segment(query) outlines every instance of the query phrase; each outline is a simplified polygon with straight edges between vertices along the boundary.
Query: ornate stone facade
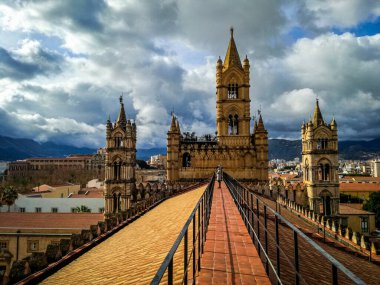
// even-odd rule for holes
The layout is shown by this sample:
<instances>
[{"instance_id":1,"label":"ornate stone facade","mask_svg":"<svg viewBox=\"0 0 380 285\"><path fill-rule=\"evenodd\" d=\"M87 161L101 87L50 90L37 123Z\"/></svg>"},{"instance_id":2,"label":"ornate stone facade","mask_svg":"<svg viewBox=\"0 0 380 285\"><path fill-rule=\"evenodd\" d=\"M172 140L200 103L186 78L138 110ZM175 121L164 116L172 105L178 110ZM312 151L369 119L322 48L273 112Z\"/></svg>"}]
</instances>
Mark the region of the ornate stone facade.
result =
<instances>
[{"instance_id":1,"label":"ornate stone facade","mask_svg":"<svg viewBox=\"0 0 380 285\"><path fill-rule=\"evenodd\" d=\"M302 124L301 130L302 136L302 158L303 180L307 190L307 195L309 204L309 208L317 214L322 213L326 216L335 216L339 214L339 196L338 157L338 144L337 125L334 117L329 125L324 122L319 106L319 103L317 99L313 119L307 123Z\"/></svg>"},{"instance_id":2,"label":"ornate stone facade","mask_svg":"<svg viewBox=\"0 0 380 285\"><path fill-rule=\"evenodd\" d=\"M209 178L213 173L218 165L222 166L224 170L237 179L244 180L264 182L268 180L268 134L265 128L260 112L258 121L255 121L252 135L250 131L251 116L250 111L250 65L247 57L241 63L233 35L233 29L231 29L231 37L224 62L219 58L216 67L216 137L209 135L199 138L181 133L177 118L173 115L170 129L167 136L167 178L169 182L200 180Z\"/></svg>"},{"instance_id":3,"label":"ornate stone facade","mask_svg":"<svg viewBox=\"0 0 380 285\"><path fill-rule=\"evenodd\" d=\"M129 208L132 202L132 195L135 194L135 176L136 154L136 125L126 118L122 97L120 97L120 110L118 118L115 124L111 123L110 118L107 122L106 131L106 151L105 184L104 197L105 195L105 215L108 215L125 211Z\"/></svg>"}]
</instances>

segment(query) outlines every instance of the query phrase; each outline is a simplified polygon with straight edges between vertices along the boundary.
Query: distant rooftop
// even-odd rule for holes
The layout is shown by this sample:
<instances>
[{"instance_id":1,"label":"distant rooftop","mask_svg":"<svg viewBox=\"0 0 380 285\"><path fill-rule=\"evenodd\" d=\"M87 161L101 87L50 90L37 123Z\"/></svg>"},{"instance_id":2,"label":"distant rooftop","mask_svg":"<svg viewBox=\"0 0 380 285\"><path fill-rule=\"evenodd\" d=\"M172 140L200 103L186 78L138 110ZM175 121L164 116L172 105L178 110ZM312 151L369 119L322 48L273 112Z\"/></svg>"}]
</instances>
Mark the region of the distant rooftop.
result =
<instances>
[{"instance_id":1,"label":"distant rooftop","mask_svg":"<svg viewBox=\"0 0 380 285\"><path fill-rule=\"evenodd\" d=\"M13 228L44 229L88 229L90 225L97 224L98 221L102 221L104 217L102 213L29 213L9 212L0 213L0 228Z\"/></svg>"}]
</instances>

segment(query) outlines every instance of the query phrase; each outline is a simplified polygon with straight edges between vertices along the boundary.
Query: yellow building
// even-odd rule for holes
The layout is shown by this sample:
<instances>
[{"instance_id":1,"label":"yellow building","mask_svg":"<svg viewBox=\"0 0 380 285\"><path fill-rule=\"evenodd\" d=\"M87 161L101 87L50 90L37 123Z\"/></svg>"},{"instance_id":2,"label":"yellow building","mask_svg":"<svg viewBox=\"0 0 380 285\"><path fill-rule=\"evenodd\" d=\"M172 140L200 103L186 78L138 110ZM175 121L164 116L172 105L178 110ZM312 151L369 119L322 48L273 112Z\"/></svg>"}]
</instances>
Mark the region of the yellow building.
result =
<instances>
[{"instance_id":1,"label":"yellow building","mask_svg":"<svg viewBox=\"0 0 380 285\"><path fill-rule=\"evenodd\" d=\"M354 232L355 232L367 235L376 230L375 221L375 213L369 212L362 209L362 204L345 204L341 203L339 211L340 224L349 228Z\"/></svg>"},{"instance_id":2,"label":"yellow building","mask_svg":"<svg viewBox=\"0 0 380 285\"><path fill-rule=\"evenodd\" d=\"M172 121L167 137L167 178L169 182L201 180L208 178L213 174L218 164L234 177L241 180L267 182L268 178L268 136L260 112L258 121L255 121L253 132L250 131L251 116L250 111L250 65L247 57L241 63L231 28L231 36L224 62L219 58L216 67L216 138L209 135L199 138L186 134L181 134L179 123L176 117L172 115Z\"/></svg>"},{"instance_id":3,"label":"yellow building","mask_svg":"<svg viewBox=\"0 0 380 285\"><path fill-rule=\"evenodd\" d=\"M77 184L65 183L67 184L59 185L50 185L44 184L33 188L34 195L37 195L42 197L43 198L65 198L69 197L70 194L77 194L80 190L80 186L81 185Z\"/></svg>"},{"instance_id":4,"label":"yellow building","mask_svg":"<svg viewBox=\"0 0 380 285\"><path fill-rule=\"evenodd\" d=\"M364 200L368 200L371 193L380 191L380 183L361 183L357 182L349 183L343 183L341 182L339 186L340 192L342 194L349 195L347 196L358 198Z\"/></svg>"},{"instance_id":5,"label":"yellow building","mask_svg":"<svg viewBox=\"0 0 380 285\"><path fill-rule=\"evenodd\" d=\"M17 260L21 260L34 253L45 253L49 244L59 244L61 239L66 239L70 240L72 234L79 234L84 230L89 230L91 225L97 225L99 221L103 221L103 214L95 213L19 213L11 212L9 213L0 213L0 284L7 284L12 263Z\"/></svg>"}]
</instances>

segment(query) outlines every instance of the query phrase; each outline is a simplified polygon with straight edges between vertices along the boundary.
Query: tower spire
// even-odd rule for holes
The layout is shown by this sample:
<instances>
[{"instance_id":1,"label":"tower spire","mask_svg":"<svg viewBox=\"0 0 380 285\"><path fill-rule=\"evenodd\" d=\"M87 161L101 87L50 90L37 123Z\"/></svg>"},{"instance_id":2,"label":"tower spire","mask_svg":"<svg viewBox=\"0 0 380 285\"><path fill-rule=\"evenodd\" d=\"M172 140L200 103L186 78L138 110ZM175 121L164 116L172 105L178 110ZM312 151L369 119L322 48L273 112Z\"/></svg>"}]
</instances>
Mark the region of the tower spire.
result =
<instances>
[{"instance_id":1,"label":"tower spire","mask_svg":"<svg viewBox=\"0 0 380 285\"><path fill-rule=\"evenodd\" d=\"M231 35L229 45L226 54L224 62L224 69L226 69L231 66L235 65L241 68L242 68L241 62L237 48L234 40L233 33L234 30L233 27L231 27L230 32Z\"/></svg>"},{"instance_id":2,"label":"tower spire","mask_svg":"<svg viewBox=\"0 0 380 285\"><path fill-rule=\"evenodd\" d=\"M319 99L316 99L316 103L313 117L313 124L314 126L318 126L324 124L323 118L320 110L319 103Z\"/></svg>"},{"instance_id":3,"label":"tower spire","mask_svg":"<svg viewBox=\"0 0 380 285\"><path fill-rule=\"evenodd\" d=\"M125 112L123 100L123 96L121 95L119 99L120 101L120 109L118 117L116 122L116 126L120 126L124 129L126 125L127 121Z\"/></svg>"}]
</instances>

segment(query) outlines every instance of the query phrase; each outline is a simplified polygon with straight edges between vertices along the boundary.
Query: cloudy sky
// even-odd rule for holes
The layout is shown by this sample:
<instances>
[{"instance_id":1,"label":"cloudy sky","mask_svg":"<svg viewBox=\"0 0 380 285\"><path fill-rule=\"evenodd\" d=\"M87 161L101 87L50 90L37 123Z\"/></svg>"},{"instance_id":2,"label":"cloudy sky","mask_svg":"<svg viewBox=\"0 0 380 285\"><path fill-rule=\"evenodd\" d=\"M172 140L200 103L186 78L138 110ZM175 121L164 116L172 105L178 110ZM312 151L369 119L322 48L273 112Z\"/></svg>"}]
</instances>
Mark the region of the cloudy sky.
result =
<instances>
[{"instance_id":1,"label":"cloudy sky","mask_svg":"<svg viewBox=\"0 0 380 285\"><path fill-rule=\"evenodd\" d=\"M109 114L114 121L119 110L118 97L123 93L128 117L135 119L138 127L138 146L145 148L165 145L171 110L180 118L182 131L194 131L200 133L215 133L215 65L219 55L223 59L228 45L230 25L235 28L235 38L241 58L247 54L251 64L251 115L261 108L270 137L298 139L300 135L300 125L304 119L308 120L318 96L325 120L329 122L334 114L338 124L340 140L380 138L380 2L375 0L296 1L252 0L241 1L219 0L144 1L138 0L103 0L27 1L1 0L0 6L0 135L93 147L103 146L105 138L105 123Z\"/></svg>"}]
</instances>

